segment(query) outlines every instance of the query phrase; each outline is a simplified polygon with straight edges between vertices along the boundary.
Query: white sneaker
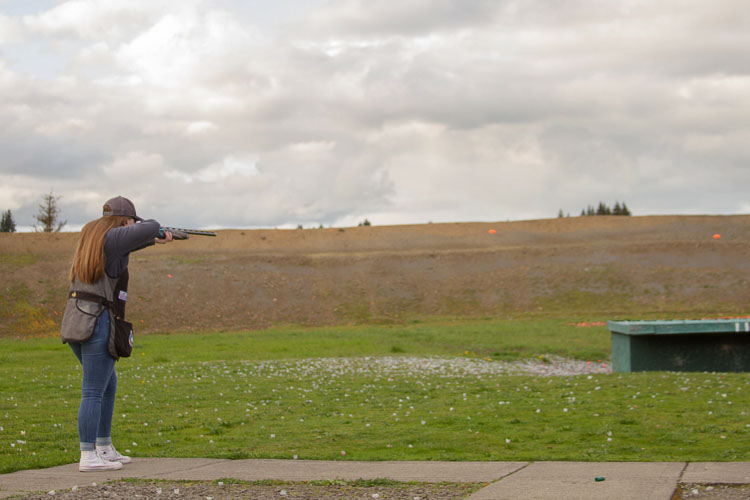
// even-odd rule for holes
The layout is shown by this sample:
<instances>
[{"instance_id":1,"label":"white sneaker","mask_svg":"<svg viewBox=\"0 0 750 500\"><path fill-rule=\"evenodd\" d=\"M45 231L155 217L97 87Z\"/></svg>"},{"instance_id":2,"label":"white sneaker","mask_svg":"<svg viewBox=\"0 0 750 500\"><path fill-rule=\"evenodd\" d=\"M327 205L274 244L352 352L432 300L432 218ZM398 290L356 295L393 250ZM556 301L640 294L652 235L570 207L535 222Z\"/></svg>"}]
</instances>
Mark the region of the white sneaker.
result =
<instances>
[{"instance_id":1,"label":"white sneaker","mask_svg":"<svg viewBox=\"0 0 750 500\"><path fill-rule=\"evenodd\" d=\"M122 468L122 463L118 462L112 462L104 459L98 451L81 451L81 457L79 463L79 471L82 472L118 470Z\"/></svg>"},{"instance_id":2,"label":"white sneaker","mask_svg":"<svg viewBox=\"0 0 750 500\"><path fill-rule=\"evenodd\" d=\"M118 462L124 464L132 462L131 457L122 455L116 450L112 444L109 445L103 447L97 446L96 449L97 451L103 459L112 462Z\"/></svg>"}]
</instances>

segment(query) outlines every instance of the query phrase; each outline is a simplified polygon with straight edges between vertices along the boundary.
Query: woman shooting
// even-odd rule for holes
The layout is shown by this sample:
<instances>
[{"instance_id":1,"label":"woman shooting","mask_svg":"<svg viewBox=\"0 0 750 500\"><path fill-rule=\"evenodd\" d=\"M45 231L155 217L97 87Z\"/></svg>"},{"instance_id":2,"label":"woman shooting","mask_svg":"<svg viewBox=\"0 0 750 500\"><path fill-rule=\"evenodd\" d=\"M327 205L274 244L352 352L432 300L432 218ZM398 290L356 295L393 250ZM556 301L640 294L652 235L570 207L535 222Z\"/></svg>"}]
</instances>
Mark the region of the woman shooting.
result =
<instances>
[{"instance_id":1,"label":"woman shooting","mask_svg":"<svg viewBox=\"0 0 750 500\"><path fill-rule=\"evenodd\" d=\"M132 345L132 326L123 320L127 297L129 253L154 244L172 242L172 234L166 230L163 238L158 238L160 225L156 220L144 220L137 216L133 203L126 198L119 196L106 202L103 208L103 216L86 224L81 231L70 272L70 290L61 329L62 343L68 343L83 369L81 402L78 415L78 426L81 455L78 468L82 472L121 469L123 464L131 461L130 457L121 455L112 444L111 427L117 384L115 361L121 356L129 356Z\"/></svg>"}]
</instances>

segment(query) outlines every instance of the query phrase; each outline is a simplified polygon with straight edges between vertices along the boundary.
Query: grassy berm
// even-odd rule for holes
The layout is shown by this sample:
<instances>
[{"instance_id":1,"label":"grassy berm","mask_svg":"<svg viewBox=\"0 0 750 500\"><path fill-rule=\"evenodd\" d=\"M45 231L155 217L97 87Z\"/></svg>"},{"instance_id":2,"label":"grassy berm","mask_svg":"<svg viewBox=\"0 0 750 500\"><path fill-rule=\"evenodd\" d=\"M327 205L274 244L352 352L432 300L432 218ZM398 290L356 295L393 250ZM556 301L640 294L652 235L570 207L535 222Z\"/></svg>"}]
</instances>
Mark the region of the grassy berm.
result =
<instances>
[{"instance_id":1,"label":"grassy berm","mask_svg":"<svg viewBox=\"0 0 750 500\"><path fill-rule=\"evenodd\" d=\"M215 238L197 237L167 245L149 248L132 254L128 315L139 333L255 329L282 324L311 326L357 324L396 324L415 319L446 316L464 318L550 316L576 319L695 318L750 314L750 215L718 216L581 217L515 222L430 224L400 226L282 230L223 230ZM36 234L0 234L0 337L56 336L64 307L67 285L67 274L78 233Z\"/></svg>"}]
</instances>

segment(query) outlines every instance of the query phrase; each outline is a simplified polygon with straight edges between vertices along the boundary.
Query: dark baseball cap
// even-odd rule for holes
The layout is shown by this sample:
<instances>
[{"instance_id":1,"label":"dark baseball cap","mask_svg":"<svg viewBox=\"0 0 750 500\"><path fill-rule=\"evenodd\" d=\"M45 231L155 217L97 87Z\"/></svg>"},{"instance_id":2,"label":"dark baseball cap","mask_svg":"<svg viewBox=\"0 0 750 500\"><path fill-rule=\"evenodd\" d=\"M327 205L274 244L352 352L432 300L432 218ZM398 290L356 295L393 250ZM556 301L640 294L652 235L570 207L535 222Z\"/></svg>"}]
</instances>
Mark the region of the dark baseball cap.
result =
<instances>
[{"instance_id":1,"label":"dark baseball cap","mask_svg":"<svg viewBox=\"0 0 750 500\"><path fill-rule=\"evenodd\" d=\"M123 216L130 217L138 221L142 221L143 219L137 216L134 204L128 199L121 196L118 196L107 201L103 207L103 216Z\"/></svg>"}]
</instances>

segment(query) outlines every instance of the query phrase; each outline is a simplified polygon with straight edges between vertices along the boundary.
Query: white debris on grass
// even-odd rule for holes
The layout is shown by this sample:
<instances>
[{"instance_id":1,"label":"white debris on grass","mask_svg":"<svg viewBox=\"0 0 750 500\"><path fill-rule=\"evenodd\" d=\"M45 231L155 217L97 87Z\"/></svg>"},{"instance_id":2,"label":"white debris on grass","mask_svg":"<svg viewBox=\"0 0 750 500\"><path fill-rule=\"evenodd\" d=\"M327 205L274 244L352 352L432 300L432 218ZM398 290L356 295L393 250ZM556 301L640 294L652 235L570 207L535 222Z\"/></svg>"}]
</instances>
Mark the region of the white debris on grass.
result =
<instances>
[{"instance_id":1,"label":"white debris on grass","mask_svg":"<svg viewBox=\"0 0 750 500\"><path fill-rule=\"evenodd\" d=\"M315 376L327 375L334 378L355 375L367 375L393 378L397 377L412 376L416 373L425 376L450 378L472 376L497 375L518 375L563 376L612 373L609 364L571 359L546 354L543 361L535 359L511 362L505 361L494 361L476 358L391 356L383 357L319 358L292 360L245 361L240 364L254 375L266 378L291 377L303 380ZM203 365L212 365L212 362L204 362Z\"/></svg>"}]
</instances>

